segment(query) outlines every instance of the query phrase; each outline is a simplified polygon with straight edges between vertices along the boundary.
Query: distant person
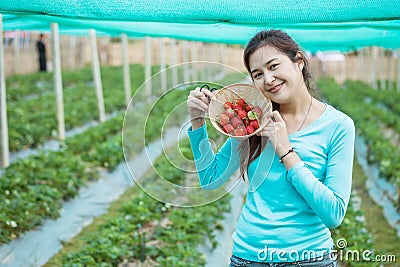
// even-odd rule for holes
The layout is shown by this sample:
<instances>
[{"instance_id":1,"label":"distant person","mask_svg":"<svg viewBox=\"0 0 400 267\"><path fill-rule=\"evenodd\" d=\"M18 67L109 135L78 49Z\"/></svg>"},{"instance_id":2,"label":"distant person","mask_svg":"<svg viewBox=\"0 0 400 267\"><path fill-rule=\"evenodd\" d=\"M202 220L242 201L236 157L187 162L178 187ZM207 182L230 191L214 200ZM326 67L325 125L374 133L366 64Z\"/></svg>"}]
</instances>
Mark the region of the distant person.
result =
<instances>
[{"instance_id":1,"label":"distant person","mask_svg":"<svg viewBox=\"0 0 400 267\"><path fill-rule=\"evenodd\" d=\"M44 42L44 38L43 34L41 34L39 35L39 39L37 42L37 46L39 57L39 71L43 71L45 72L47 71L46 60L46 47Z\"/></svg>"}]
</instances>

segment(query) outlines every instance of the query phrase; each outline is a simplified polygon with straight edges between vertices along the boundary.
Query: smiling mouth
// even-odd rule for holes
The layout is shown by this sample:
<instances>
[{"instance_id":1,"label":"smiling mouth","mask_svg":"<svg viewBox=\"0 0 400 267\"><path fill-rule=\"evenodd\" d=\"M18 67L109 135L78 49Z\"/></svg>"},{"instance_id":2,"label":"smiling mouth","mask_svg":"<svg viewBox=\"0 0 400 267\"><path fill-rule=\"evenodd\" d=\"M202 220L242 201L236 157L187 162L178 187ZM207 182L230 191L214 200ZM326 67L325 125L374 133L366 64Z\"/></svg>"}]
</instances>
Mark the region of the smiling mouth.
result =
<instances>
[{"instance_id":1,"label":"smiling mouth","mask_svg":"<svg viewBox=\"0 0 400 267\"><path fill-rule=\"evenodd\" d=\"M281 90L281 88L284 83L283 81L282 83L270 88L268 91L268 92L273 93L277 92L280 88Z\"/></svg>"}]
</instances>

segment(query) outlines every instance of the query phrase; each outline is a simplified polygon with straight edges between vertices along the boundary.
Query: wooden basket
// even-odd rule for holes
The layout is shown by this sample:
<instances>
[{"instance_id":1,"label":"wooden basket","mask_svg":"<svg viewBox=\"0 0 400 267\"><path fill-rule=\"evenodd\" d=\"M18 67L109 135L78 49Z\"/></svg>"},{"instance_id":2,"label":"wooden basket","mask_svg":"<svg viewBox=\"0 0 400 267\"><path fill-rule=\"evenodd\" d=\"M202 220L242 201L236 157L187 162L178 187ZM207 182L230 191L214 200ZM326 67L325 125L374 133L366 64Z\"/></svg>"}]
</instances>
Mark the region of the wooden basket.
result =
<instances>
[{"instance_id":1,"label":"wooden basket","mask_svg":"<svg viewBox=\"0 0 400 267\"><path fill-rule=\"evenodd\" d=\"M232 84L227 86L226 86L221 89L214 91L215 99L211 99L208 110L210 121L217 131L225 135L230 137L241 138L247 138L260 132L262 128L266 126L269 121L270 115L272 112L272 104L270 100L266 98L257 88L251 85L247 84ZM246 102L259 107L262 109L262 115L259 121L259 128L254 131L254 133L243 136L237 136L229 134L224 131L219 123L219 115L224 112L225 112L224 103L228 101L236 101L242 97Z\"/></svg>"}]
</instances>

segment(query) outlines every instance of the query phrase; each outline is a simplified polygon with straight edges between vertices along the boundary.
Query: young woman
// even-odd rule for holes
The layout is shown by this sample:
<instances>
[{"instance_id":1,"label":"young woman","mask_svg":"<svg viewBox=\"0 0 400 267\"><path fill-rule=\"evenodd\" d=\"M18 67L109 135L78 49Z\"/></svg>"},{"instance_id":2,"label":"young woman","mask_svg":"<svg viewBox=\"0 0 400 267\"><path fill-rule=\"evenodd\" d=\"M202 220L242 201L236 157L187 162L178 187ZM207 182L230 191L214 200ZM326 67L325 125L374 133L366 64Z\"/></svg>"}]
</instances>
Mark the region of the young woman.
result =
<instances>
[{"instance_id":1,"label":"young woman","mask_svg":"<svg viewBox=\"0 0 400 267\"><path fill-rule=\"evenodd\" d=\"M329 105L313 98L310 92L308 61L296 42L284 32L276 30L258 32L249 42L244 52L244 63L256 87L273 102L274 109L270 121L258 136L254 136L242 141L230 137L217 153L213 152L207 138L207 134L203 117L208 107L208 97L214 96L211 92L197 88L190 93L187 103L192 122L189 135L201 185L205 189L212 189L221 185L240 168L243 178L249 178L249 190L233 236L233 248L230 266L336 266L336 261L331 255L334 245L329 229L339 226L344 217L350 196L351 188L355 131L353 121L348 116Z\"/></svg>"}]
</instances>

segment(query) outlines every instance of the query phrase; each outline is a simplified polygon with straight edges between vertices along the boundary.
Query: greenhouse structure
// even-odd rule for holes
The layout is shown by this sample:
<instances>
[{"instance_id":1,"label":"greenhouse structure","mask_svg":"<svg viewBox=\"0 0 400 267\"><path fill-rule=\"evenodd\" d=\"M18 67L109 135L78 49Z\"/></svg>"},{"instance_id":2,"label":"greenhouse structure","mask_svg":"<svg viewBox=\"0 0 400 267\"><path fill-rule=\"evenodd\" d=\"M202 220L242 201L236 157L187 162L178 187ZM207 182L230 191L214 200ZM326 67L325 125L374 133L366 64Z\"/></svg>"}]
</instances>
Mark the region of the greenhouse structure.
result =
<instances>
[{"instance_id":1,"label":"greenhouse structure","mask_svg":"<svg viewBox=\"0 0 400 267\"><path fill-rule=\"evenodd\" d=\"M200 87L224 90L231 84L252 85L257 83L244 66L244 49L253 36L261 31L280 30L292 37L308 60L313 90L310 107L315 99L342 112L352 119L355 128L354 153L349 201L343 204L345 214L337 226L324 225L334 245L332 254L339 266L400 266L400 0L394 0L249 1L233 0L199 1L57 0L2 0L0 7L0 266L174 266L229 266L233 248L238 246L236 227L243 222L253 190L254 180L242 181L237 160L237 169L217 189L209 190L202 182L204 170L199 170L201 153L196 153L191 132L196 124L187 110L194 92ZM248 140L224 135L221 113L216 120L207 109L206 130L210 151L222 151L236 140ZM305 195L298 194L322 226L326 222ZM307 257L297 255L293 260L282 261L299 267ZM323 181L318 181L335 197L341 199L340 194ZM297 152L293 149L276 157L282 162ZM255 119L246 117L247 122L257 120L256 131L264 113ZM292 222L288 215L276 227ZM245 111L254 111L252 104L243 104ZM217 160L218 156L211 155L206 161ZM256 266L278 266L271 262ZM309 115L310 108L298 132Z\"/></svg>"}]
</instances>

